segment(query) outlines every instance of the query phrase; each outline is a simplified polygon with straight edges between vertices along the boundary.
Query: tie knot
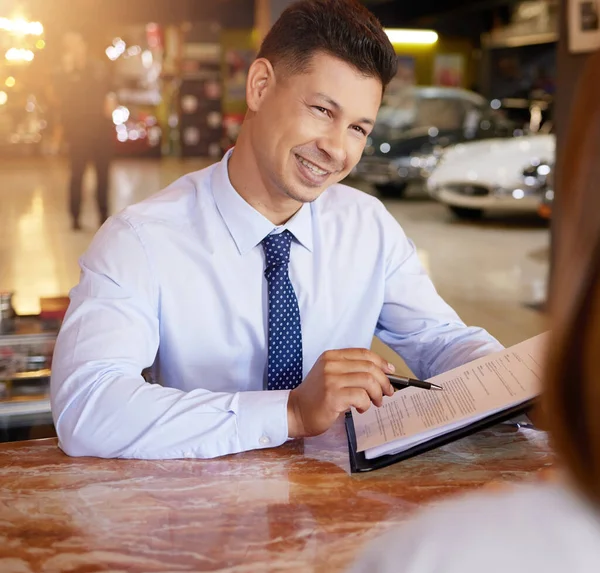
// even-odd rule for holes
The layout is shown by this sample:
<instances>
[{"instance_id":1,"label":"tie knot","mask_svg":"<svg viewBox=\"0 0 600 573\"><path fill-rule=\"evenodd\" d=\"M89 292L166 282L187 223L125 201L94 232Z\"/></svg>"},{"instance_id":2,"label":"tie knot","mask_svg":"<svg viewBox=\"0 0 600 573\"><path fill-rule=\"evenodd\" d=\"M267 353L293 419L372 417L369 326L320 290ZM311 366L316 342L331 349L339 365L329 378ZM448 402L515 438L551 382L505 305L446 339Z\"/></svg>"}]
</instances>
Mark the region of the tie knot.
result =
<instances>
[{"instance_id":1,"label":"tie knot","mask_svg":"<svg viewBox=\"0 0 600 573\"><path fill-rule=\"evenodd\" d=\"M292 235L288 230L285 230L281 233L267 236L262 242L266 258L266 265L268 271L272 266L286 265L289 263L289 258Z\"/></svg>"}]
</instances>

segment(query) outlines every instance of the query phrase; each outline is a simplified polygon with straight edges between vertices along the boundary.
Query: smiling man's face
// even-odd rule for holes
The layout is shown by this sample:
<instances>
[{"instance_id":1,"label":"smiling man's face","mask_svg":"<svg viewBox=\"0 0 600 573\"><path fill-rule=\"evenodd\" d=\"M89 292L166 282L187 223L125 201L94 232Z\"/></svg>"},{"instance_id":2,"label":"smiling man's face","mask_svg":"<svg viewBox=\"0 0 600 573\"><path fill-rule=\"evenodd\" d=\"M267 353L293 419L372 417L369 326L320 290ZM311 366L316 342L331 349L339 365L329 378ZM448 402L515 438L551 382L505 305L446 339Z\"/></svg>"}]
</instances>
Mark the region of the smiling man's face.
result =
<instances>
[{"instance_id":1,"label":"smiling man's face","mask_svg":"<svg viewBox=\"0 0 600 573\"><path fill-rule=\"evenodd\" d=\"M312 57L309 69L305 73L292 74L282 79L278 77L254 111L252 119L252 143L263 182L272 195L282 194L299 202L312 202L328 187L342 180L359 161L377 114L382 99L382 85L378 78L363 76L349 64L327 54L317 53Z\"/></svg>"}]
</instances>

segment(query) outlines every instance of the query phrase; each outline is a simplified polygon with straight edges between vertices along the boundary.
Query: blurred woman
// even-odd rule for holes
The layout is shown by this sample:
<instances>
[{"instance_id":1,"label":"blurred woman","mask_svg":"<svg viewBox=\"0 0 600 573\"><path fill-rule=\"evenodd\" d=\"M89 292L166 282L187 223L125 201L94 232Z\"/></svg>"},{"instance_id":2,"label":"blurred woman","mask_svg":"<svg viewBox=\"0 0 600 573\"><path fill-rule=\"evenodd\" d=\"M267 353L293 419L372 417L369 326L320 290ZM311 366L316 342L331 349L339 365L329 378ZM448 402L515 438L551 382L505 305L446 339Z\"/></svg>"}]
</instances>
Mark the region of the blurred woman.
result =
<instances>
[{"instance_id":1,"label":"blurred woman","mask_svg":"<svg viewBox=\"0 0 600 573\"><path fill-rule=\"evenodd\" d=\"M427 510L398 530L392 531L369 548L352 569L352 573L496 573L519 570L529 573L588 573L600 571L600 360L600 175L600 56L600 52L589 59L569 123L570 130L559 172L559 190L567 190L565 200L561 202L556 263L551 293L552 311L552 339L548 355L542 405L544 421L563 468L552 482L516 487L503 493L474 495Z\"/></svg>"}]
</instances>

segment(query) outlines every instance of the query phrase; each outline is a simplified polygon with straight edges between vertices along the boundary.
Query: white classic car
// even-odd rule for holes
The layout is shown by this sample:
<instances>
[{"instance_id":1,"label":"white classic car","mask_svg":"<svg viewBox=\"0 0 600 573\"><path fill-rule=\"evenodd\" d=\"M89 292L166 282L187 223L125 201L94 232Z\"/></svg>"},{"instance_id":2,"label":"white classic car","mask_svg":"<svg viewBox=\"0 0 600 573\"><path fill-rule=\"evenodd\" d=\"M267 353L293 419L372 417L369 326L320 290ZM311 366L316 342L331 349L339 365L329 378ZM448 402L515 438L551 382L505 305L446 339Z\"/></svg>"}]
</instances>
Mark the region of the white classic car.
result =
<instances>
[{"instance_id":1,"label":"white classic car","mask_svg":"<svg viewBox=\"0 0 600 573\"><path fill-rule=\"evenodd\" d=\"M551 134L538 134L508 139L493 139L456 145L447 149L437 167L428 180L427 185L429 193L437 200L446 204L455 215L462 218L479 218L485 211L498 210L507 211L534 212L538 210L542 197L538 178L531 175L531 170L538 171L540 176L547 175L548 165L554 162L556 141L555 136Z\"/></svg>"}]
</instances>

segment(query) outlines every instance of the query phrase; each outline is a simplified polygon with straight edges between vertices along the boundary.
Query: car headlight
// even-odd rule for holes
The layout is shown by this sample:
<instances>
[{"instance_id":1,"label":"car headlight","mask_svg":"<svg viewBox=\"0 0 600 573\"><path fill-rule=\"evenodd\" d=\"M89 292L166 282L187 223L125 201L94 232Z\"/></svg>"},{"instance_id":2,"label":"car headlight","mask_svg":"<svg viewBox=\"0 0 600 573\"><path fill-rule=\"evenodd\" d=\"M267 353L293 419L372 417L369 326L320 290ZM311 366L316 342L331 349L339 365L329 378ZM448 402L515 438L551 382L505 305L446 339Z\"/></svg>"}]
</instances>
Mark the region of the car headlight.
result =
<instances>
[{"instance_id":1,"label":"car headlight","mask_svg":"<svg viewBox=\"0 0 600 573\"><path fill-rule=\"evenodd\" d=\"M552 177L553 167L548 161L542 161L538 159L534 159L522 170L522 178L525 186L530 188L541 189L547 186Z\"/></svg>"}]
</instances>

